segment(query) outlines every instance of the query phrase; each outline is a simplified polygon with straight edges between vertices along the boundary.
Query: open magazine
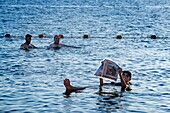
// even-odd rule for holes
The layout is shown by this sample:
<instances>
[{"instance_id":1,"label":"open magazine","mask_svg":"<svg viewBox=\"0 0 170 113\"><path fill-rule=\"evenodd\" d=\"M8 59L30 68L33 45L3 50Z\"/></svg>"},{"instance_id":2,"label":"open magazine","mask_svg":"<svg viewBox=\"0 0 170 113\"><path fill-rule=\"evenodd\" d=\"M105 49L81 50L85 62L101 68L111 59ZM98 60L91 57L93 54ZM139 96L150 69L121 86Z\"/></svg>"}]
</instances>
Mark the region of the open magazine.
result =
<instances>
[{"instance_id":1,"label":"open magazine","mask_svg":"<svg viewBox=\"0 0 170 113\"><path fill-rule=\"evenodd\" d=\"M114 62L112 60L104 59L101 63L100 67L98 69L95 74L97 76L104 78L106 78L116 81L118 77L118 70L120 67Z\"/></svg>"}]
</instances>

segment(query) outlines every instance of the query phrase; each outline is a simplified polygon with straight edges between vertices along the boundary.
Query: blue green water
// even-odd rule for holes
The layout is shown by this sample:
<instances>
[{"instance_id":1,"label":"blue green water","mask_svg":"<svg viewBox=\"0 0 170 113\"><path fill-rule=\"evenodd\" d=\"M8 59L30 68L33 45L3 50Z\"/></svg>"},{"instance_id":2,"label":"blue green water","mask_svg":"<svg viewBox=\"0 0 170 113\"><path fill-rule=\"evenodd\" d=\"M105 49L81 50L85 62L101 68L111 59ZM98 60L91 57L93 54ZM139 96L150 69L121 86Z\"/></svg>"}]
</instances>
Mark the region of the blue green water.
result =
<instances>
[{"instance_id":1,"label":"blue green water","mask_svg":"<svg viewBox=\"0 0 170 113\"><path fill-rule=\"evenodd\" d=\"M169 13L170 9L168 0L157 0L153 1L147 0L140 0L136 1L128 0L117 1L105 0L88 1L84 0L42 1L35 0L31 1L25 0L16 0L14 1L6 0L0 2L0 32L1 36L0 41L0 112L42 112L97 112L140 112L144 113L153 112L157 112L162 113L170 111L170 104L169 100L170 96L170 41L169 37L170 17ZM124 92L122 97L114 97L111 95L99 95L99 79L94 74L98 68L101 61L105 58L109 58L115 61L124 70L129 70L133 73L132 80L132 91L128 92ZM61 39L61 43L76 46L81 48L64 47L56 50L48 50L47 46L53 42L53 38L38 38L37 36L42 33L50 37L56 34L64 34L65 38ZM63 83L64 78L69 78L74 86L84 86L91 85L95 87L88 88L79 93L72 93L69 98L63 94L65 90ZM33 35L32 43L40 49L33 49L29 51L19 50L20 46L24 41L24 36L29 33ZM114 38L115 36L121 34L126 38L120 40ZM159 38L155 40L150 38L150 34L156 34ZM89 34L91 38L87 39L82 38L82 34ZM10 33L13 37L9 38L3 37L5 33ZM120 88L116 87L116 91L120 92ZM111 86L110 91L113 91L114 89Z\"/></svg>"}]
</instances>

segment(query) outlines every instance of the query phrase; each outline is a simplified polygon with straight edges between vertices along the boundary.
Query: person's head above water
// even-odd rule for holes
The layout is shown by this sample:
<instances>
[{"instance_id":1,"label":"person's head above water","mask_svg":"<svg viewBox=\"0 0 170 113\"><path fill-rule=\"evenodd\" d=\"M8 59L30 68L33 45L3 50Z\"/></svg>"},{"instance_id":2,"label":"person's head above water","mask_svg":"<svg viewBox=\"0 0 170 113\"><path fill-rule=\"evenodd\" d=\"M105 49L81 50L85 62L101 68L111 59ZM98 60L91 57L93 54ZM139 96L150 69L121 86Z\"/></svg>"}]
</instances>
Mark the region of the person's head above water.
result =
<instances>
[{"instance_id":1,"label":"person's head above water","mask_svg":"<svg viewBox=\"0 0 170 113\"><path fill-rule=\"evenodd\" d=\"M31 39L32 35L28 34L25 36L26 43L29 44L31 43Z\"/></svg>"},{"instance_id":2,"label":"person's head above water","mask_svg":"<svg viewBox=\"0 0 170 113\"><path fill-rule=\"evenodd\" d=\"M129 83L132 77L132 75L130 71L124 71L122 72L123 78L127 84L128 83Z\"/></svg>"},{"instance_id":3,"label":"person's head above water","mask_svg":"<svg viewBox=\"0 0 170 113\"><path fill-rule=\"evenodd\" d=\"M60 42L60 37L61 39L60 35L55 35L54 38L54 44L59 44Z\"/></svg>"},{"instance_id":4,"label":"person's head above water","mask_svg":"<svg viewBox=\"0 0 170 113\"><path fill-rule=\"evenodd\" d=\"M68 86L70 86L70 80L69 79L65 79L64 81L64 85L67 87Z\"/></svg>"}]
</instances>

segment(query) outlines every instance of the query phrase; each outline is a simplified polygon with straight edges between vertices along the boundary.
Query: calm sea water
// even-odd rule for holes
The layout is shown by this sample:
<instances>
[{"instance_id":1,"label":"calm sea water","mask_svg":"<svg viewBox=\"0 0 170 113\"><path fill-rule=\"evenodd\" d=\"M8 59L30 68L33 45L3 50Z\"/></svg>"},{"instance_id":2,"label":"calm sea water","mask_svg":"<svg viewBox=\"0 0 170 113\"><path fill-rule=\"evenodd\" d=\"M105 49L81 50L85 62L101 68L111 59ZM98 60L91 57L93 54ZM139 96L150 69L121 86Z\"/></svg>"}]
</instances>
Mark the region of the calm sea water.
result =
<instances>
[{"instance_id":1,"label":"calm sea water","mask_svg":"<svg viewBox=\"0 0 170 113\"><path fill-rule=\"evenodd\" d=\"M140 112L144 113L151 112L157 112L159 113L170 112L170 82L170 30L170 4L169 0L157 0L153 1L149 0L113 0L98 0L94 1L90 0L60 0L62 1L52 0L48 1L28 0L0 0L0 63L0 112L75 112L79 113L84 112ZM132 91L128 92L124 92L122 97L115 97L112 95L99 95L99 79L94 74L101 62L104 58L109 58L115 61L124 70L129 70L133 73L132 82ZM61 43L79 47L81 48L64 47L56 50L48 50L47 46L53 42L53 38L38 38L37 36L42 33L51 37L57 34L64 34L65 38L61 39ZM63 94L65 90L63 83L64 78L69 78L74 86L95 86L92 88L88 88L78 93L73 93L68 97ZM32 43L40 48L38 49L33 49L29 51L24 51L19 49L20 45L24 42L24 36L28 33L33 35ZM83 34L88 34L93 38L85 39L81 38ZM113 37L120 34L126 38L120 40ZM155 40L150 38L151 34L156 34L159 38ZM5 33L10 33L13 37L9 38L3 37ZM114 91L114 87L110 87L110 91ZM120 93L120 87L115 89Z\"/></svg>"}]
</instances>

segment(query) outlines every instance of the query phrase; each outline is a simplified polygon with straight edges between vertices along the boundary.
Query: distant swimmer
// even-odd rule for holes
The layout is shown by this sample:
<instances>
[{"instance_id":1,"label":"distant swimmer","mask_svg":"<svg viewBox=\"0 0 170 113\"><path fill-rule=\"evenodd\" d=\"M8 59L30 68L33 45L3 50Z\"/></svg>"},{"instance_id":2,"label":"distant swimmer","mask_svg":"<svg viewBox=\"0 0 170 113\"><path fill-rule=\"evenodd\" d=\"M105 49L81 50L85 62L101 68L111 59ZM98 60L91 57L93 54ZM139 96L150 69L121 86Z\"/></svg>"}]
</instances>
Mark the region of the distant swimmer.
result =
<instances>
[{"instance_id":1,"label":"distant swimmer","mask_svg":"<svg viewBox=\"0 0 170 113\"><path fill-rule=\"evenodd\" d=\"M55 35L54 38L54 43L53 44L49 44L51 45L47 48L59 48L63 46L68 46L64 44L59 43L61 42L60 41L61 36L59 35Z\"/></svg>"},{"instance_id":2,"label":"distant swimmer","mask_svg":"<svg viewBox=\"0 0 170 113\"><path fill-rule=\"evenodd\" d=\"M70 47L77 48L81 48L79 47L71 46L60 43L60 39L62 38L62 35L55 35L54 38L54 43L50 44L48 48L57 48L57 49L64 46L65 47Z\"/></svg>"},{"instance_id":3,"label":"distant swimmer","mask_svg":"<svg viewBox=\"0 0 170 113\"><path fill-rule=\"evenodd\" d=\"M25 39L27 41L23 44L21 44L20 48L25 50L29 50L29 48L38 48L32 44L31 43L31 39L32 35L28 34L25 36Z\"/></svg>"}]
</instances>

